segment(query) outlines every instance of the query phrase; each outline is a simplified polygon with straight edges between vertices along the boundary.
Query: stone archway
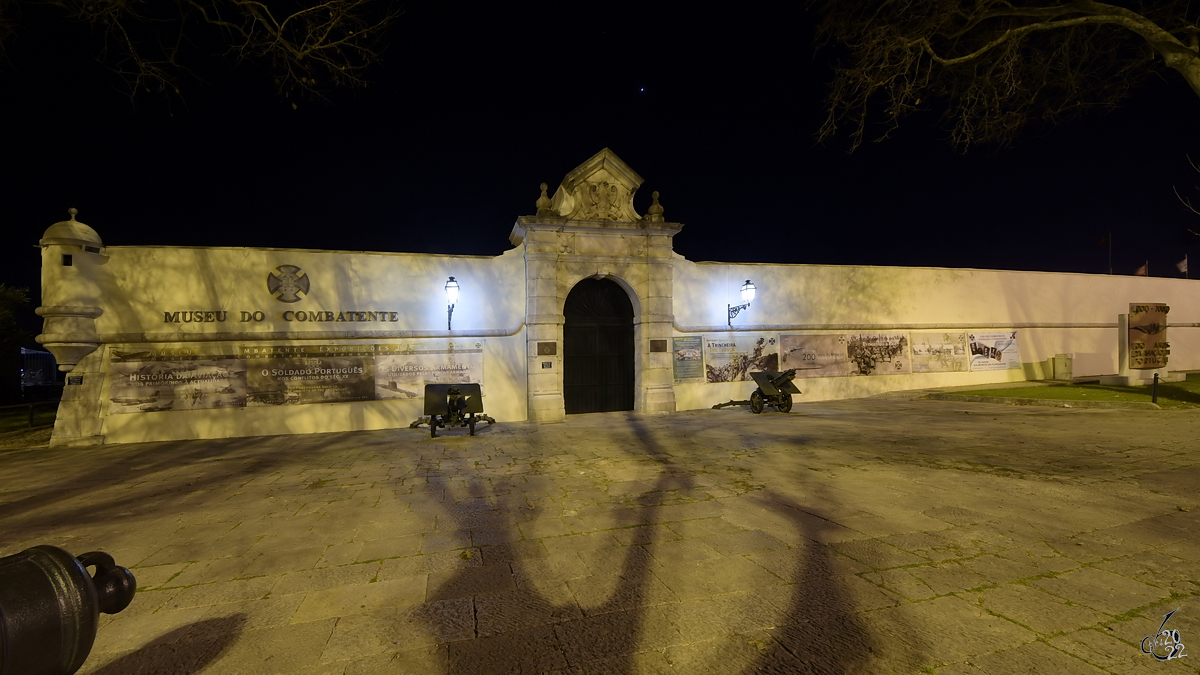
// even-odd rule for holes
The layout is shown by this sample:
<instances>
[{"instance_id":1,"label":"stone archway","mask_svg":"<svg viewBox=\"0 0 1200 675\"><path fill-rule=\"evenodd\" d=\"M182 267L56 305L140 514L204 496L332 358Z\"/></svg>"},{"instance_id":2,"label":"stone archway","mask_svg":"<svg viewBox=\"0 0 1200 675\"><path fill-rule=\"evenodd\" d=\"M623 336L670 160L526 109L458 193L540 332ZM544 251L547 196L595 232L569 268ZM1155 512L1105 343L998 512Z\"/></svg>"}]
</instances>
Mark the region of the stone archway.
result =
<instances>
[{"instance_id":1,"label":"stone archway","mask_svg":"<svg viewBox=\"0 0 1200 675\"><path fill-rule=\"evenodd\" d=\"M563 311L563 385L565 414L633 410L635 399L635 375L634 310L627 292L614 281L585 278L575 285L567 296Z\"/></svg>"}]
</instances>

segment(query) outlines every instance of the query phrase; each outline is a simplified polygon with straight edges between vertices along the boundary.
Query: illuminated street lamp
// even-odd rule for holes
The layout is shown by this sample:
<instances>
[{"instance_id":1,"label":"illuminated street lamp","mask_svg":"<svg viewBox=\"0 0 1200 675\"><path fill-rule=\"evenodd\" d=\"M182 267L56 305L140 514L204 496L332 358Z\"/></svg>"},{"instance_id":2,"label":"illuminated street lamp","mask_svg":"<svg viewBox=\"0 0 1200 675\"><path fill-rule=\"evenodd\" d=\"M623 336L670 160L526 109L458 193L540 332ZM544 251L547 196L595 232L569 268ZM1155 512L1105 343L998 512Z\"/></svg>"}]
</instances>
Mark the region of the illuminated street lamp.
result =
<instances>
[{"instance_id":1,"label":"illuminated street lamp","mask_svg":"<svg viewBox=\"0 0 1200 675\"><path fill-rule=\"evenodd\" d=\"M452 330L451 325L454 308L458 300L460 286L453 276L450 276L448 281L444 287L447 295L448 311L448 315L447 326L448 330Z\"/></svg>"},{"instance_id":2,"label":"illuminated street lamp","mask_svg":"<svg viewBox=\"0 0 1200 675\"><path fill-rule=\"evenodd\" d=\"M728 315L728 325L732 328L732 319L743 310L748 309L755 296L756 287L750 280L746 280L745 284L741 288L741 296L743 303L736 306L727 305Z\"/></svg>"}]
</instances>

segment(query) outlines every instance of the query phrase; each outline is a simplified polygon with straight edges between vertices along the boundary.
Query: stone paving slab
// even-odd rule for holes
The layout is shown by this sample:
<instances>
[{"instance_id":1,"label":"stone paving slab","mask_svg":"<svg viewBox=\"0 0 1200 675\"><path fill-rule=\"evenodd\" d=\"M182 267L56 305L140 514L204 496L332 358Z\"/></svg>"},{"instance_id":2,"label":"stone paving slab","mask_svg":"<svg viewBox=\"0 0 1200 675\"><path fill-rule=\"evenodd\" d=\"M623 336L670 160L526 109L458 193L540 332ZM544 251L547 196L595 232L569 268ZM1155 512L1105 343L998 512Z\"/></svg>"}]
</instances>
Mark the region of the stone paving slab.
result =
<instances>
[{"instance_id":1,"label":"stone paving slab","mask_svg":"<svg viewBox=\"0 0 1200 675\"><path fill-rule=\"evenodd\" d=\"M939 673L1197 673L1196 656L1161 663L1140 651L1141 638L1156 632L1166 612L1186 644L1200 628L1200 411L1088 410L880 398L796 406L792 414L713 410L654 416L620 413L573 416L558 424L497 424L472 437L407 430L53 449L7 441L0 449L0 555L47 542L72 551L105 550L136 573L140 590L127 611L102 618L94 649L80 673L114 675L171 673L345 675L388 673Z\"/></svg>"}]
</instances>

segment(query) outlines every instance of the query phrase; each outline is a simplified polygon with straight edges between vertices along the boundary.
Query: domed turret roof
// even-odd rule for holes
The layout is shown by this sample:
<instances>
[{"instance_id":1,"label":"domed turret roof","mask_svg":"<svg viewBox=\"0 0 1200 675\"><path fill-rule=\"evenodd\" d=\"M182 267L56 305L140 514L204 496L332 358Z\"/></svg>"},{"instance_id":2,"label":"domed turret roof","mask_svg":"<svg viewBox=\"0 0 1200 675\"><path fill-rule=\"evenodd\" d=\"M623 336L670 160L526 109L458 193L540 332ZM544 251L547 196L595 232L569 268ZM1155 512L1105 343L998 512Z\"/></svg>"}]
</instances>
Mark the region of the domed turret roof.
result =
<instances>
[{"instance_id":1,"label":"domed turret roof","mask_svg":"<svg viewBox=\"0 0 1200 675\"><path fill-rule=\"evenodd\" d=\"M67 210L71 216L69 220L55 223L46 230L39 244L43 246L50 245L71 245L92 247L99 248L104 246L97 232L89 226L76 220L75 217L78 212L74 207Z\"/></svg>"}]
</instances>

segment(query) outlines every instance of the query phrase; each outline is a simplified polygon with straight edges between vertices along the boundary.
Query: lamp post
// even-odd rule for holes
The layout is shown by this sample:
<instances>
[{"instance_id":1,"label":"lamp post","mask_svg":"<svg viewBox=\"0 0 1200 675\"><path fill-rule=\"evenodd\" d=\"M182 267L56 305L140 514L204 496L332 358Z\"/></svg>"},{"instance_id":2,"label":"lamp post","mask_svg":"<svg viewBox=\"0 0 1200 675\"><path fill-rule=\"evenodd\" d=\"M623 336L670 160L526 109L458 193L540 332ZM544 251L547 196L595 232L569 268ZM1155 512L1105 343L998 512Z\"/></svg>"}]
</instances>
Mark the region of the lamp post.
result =
<instances>
[{"instance_id":1,"label":"lamp post","mask_svg":"<svg viewBox=\"0 0 1200 675\"><path fill-rule=\"evenodd\" d=\"M453 276L450 276L448 281L444 287L446 292L448 307L447 330L451 330L453 311L458 299L459 291L459 285Z\"/></svg>"},{"instance_id":2,"label":"lamp post","mask_svg":"<svg viewBox=\"0 0 1200 675\"><path fill-rule=\"evenodd\" d=\"M741 288L741 296L743 303L735 306L727 305L728 317L728 325L732 328L732 319L743 310L748 309L755 296L756 287L750 280L746 280L745 284Z\"/></svg>"}]
</instances>

